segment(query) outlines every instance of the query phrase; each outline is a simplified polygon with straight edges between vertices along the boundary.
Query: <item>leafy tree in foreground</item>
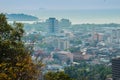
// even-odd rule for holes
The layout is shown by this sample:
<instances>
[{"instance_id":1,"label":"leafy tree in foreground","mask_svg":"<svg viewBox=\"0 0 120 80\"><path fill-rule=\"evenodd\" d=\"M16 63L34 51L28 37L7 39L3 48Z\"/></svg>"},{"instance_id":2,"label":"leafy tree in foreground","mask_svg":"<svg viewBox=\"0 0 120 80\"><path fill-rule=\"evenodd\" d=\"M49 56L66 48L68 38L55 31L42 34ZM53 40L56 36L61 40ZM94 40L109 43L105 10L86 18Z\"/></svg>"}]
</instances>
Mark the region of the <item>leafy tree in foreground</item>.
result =
<instances>
[{"instance_id":1,"label":"leafy tree in foreground","mask_svg":"<svg viewBox=\"0 0 120 80\"><path fill-rule=\"evenodd\" d=\"M44 75L45 80L75 80L71 78L68 76L68 75L63 72L49 72Z\"/></svg>"},{"instance_id":2,"label":"leafy tree in foreground","mask_svg":"<svg viewBox=\"0 0 120 80\"><path fill-rule=\"evenodd\" d=\"M23 25L20 23L14 23L13 26L9 25L7 22L6 18L4 14L0 14L0 80L37 80L37 79L39 75L38 64L33 63L33 61L31 59L30 53L25 48L24 44L21 39L23 35L24 31L23 29Z\"/></svg>"}]
</instances>

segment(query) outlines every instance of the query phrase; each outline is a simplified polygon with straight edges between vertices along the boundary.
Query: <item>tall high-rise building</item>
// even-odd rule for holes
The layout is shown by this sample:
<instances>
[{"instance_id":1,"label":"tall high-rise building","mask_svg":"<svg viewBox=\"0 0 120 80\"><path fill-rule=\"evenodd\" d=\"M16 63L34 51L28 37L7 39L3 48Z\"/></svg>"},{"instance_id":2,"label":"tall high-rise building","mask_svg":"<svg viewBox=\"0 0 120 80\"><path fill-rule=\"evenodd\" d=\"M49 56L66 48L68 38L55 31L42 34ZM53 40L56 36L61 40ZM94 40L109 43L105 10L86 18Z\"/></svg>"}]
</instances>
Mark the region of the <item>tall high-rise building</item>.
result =
<instances>
[{"instance_id":1,"label":"tall high-rise building","mask_svg":"<svg viewBox=\"0 0 120 80\"><path fill-rule=\"evenodd\" d=\"M117 59L112 59L112 72L113 80L120 80L120 58L115 58Z\"/></svg>"},{"instance_id":2,"label":"tall high-rise building","mask_svg":"<svg viewBox=\"0 0 120 80\"><path fill-rule=\"evenodd\" d=\"M64 28L66 27L70 27L71 25L71 23L69 19L61 19L59 25Z\"/></svg>"},{"instance_id":3,"label":"tall high-rise building","mask_svg":"<svg viewBox=\"0 0 120 80\"><path fill-rule=\"evenodd\" d=\"M59 32L59 28L58 21L56 18L50 18L47 20L48 28L48 33L53 34L55 34Z\"/></svg>"}]
</instances>

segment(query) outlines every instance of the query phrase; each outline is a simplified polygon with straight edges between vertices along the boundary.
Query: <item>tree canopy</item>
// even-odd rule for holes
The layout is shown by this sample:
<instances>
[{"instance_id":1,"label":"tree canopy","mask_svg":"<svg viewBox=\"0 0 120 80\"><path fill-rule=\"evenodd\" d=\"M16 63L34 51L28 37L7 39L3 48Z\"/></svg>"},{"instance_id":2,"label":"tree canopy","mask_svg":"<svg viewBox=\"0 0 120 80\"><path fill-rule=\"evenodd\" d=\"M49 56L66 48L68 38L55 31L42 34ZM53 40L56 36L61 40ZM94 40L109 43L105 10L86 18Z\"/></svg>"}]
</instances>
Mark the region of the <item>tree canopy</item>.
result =
<instances>
[{"instance_id":1,"label":"tree canopy","mask_svg":"<svg viewBox=\"0 0 120 80\"><path fill-rule=\"evenodd\" d=\"M77 80L106 80L107 78L111 78L112 76L111 77L112 71L110 66L108 66L101 64L92 65L84 62L81 62L81 64L73 66L67 67L65 69L65 73L69 75L71 77Z\"/></svg>"},{"instance_id":2,"label":"tree canopy","mask_svg":"<svg viewBox=\"0 0 120 80\"><path fill-rule=\"evenodd\" d=\"M49 72L45 74L44 77L45 80L75 80L71 78L68 76L68 75L63 72Z\"/></svg>"},{"instance_id":3,"label":"tree canopy","mask_svg":"<svg viewBox=\"0 0 120 80\"><path fill-rule=\"evenodd\" d=\"M33 63L33 62L30 55L29 51L25 48L24 44L21 39L24 33L23 26L23 24L19 23L14 23L13 25L9 25L7 22L7 19L5 15L1 13L0 16L0 80L37 80L39 71L38 68L38 64Z\"/></svg>"}]
</instances>

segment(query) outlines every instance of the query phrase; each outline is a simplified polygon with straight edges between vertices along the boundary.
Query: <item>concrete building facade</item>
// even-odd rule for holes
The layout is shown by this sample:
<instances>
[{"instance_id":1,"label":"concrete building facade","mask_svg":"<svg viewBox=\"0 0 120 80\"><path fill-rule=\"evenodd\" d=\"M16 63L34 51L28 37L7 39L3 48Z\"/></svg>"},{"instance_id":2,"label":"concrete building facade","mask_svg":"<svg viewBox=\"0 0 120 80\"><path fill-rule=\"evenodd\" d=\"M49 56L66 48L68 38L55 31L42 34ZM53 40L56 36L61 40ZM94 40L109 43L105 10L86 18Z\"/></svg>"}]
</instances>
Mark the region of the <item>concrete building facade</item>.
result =
<instances>
[{"instance_id":1,"label":"concrete building facade","mask_svg":"<svg viewBox=\"0 0 120 80\"><path fill-rule=\"evenodd\" d=\"M112 59L112 72L113 80L120 80L120 58L116 58L118 59Z\"/></svg>"}]
</instances>

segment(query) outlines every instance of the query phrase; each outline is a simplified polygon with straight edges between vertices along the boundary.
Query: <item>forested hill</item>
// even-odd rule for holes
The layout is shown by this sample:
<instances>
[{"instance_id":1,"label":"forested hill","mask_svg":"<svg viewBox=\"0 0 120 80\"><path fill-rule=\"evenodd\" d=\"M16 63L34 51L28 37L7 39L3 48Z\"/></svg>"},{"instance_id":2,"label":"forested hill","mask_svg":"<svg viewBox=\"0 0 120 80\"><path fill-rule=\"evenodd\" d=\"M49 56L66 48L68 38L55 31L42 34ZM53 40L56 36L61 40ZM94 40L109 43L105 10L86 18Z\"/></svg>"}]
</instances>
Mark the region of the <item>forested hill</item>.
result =
<instances>
[{"instance_id":1,"label":"forested hill","mask_svg":"<svg viewBox=\"0 0 120 80\"><path fill-rule=\"evenodd\" d=\"M36 17L31 15L21 14L6 14L7 19L10 21L35 21L40 20Z\"/></svg>"}]
</instances>

